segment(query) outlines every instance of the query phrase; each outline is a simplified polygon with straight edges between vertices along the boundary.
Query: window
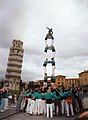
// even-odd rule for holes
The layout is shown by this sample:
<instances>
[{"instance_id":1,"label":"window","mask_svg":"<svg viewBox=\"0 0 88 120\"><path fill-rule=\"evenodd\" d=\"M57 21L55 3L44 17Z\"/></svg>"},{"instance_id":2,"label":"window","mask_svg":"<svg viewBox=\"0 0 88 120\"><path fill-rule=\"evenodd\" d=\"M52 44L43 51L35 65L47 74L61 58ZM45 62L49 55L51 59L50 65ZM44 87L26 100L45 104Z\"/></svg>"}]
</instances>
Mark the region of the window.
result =
<instances>
[{"instance_id":1,"label":"window","mask_svg":"<svg viewBox=\"0 0 88 120\"><path fill-rule=\"evenodd\" d=\"M17 53L19 53L19 50L17 50Z\"/></svg>"},{"instance_id":2,"label":"window","mask_svg":"<svg viewBox=\"0 0 88 120\"><path fill-rule=\"evenodd\" d=\"M13 47L15 47L15 43L13 43Z\"/></svg>"},{"instance_id":3,"label":"window","mask_svg":"<svg viewBox=\"0 0 88 120\"><path fill-rule=\"evenodd\" d=\"M13 50L9 51L12 53L15 51Z\"/></svg>"},{"instance_id":4,"label":"window","mask_svg":"<svg viewBox=\"0 0 88 120\"><path fill-rule=\"evenodd\" d=\"M60 84L60 82L57 83Z\"/></svg>"},{"instance_id":5,"label":"window","mask_svg":"<svg viewBox=\"0 0 88 120\"><path fill-rule=\"evenodd\" d=\"M20 47L20 44L18 44L18 47Z\"/></svg>"}]
</instances>

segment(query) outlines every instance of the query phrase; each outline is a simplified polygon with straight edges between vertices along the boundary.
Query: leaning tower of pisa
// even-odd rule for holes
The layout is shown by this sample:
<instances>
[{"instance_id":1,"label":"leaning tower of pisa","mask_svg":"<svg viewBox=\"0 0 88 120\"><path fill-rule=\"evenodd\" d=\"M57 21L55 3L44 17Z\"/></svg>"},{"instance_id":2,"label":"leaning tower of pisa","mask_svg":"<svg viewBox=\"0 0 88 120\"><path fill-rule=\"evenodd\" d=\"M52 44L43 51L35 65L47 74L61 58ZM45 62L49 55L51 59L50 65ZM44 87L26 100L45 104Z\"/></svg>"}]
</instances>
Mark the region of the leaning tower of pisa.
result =
<instances>
[{"instance_id":1,"label":"leaning tower of pisa","mask_svg":"<svg viewBox=\"0 0 88 120\"><path fill-rule=\"evenodd\" d=\"M13 40L12 43L12 47L11 45L8 59L6 73L5 78L5 82L8 84L9 88L15 90L16 89L20 89L15 87L17 87L17 84L19 88L19 84L21 77L22 65L23 59L23 55L24 51L23 46L23 42L19 40Z\"/></svg>"}]
</instances>

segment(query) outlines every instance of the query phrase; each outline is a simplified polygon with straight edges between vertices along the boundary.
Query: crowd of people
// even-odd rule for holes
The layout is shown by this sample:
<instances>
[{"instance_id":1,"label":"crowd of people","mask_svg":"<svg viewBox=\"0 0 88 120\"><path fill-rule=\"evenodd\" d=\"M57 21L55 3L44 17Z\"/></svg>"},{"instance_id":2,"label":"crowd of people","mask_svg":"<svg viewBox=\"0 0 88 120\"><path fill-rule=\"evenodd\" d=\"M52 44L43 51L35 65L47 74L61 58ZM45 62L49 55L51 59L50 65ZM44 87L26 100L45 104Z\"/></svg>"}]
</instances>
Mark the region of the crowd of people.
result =
<instances>
[{"instance_id":1,"label":"crowd of people","mask_svg":"<svg viewBox=\"0 0 88 120\"><path fill-rule=\"evenodd\" d=\"M44 115L42 114L46 115L47 118L52 118L54 116L59 116L66 115L68 118L70 115L72 116L76 115L75 114L83 112L84 109L88 109L88 90L86 89L77 88L73 89L63 89L65 88L60 89L55 86L51 86L49 87L45 87L47 88L41 87L43 88L29 89L25 90L25 89L22 90L18 99L16 107L17 112L22 111L23 111L31 115Z\"/></svg>"},{"instance_id":2,"label":"crowd of people","mask_svg":"<svg viewBox=\"0 0 88 120\"><path fill-rule=\"evenodd\" d=\"M16 111L18 112L22 111L27 113L31 115L46 115L47 118L52 118L54 116L60 116L64 115L68 117L71 116L73 116L78 113L81 113L85 110L83 109L88 110L88 89L78 88L71 89L59 88L55 86L48 86L50 87L46 87L26 89L23 88L20 92L18 99L15 97L14 102L16 105ZM12 99L12 98L9 92L8 93L8 89L3 88L1 89L0 90L0 112L3 112L7 110L8 108L8 104L10 99Z\"/></svg>"}]
</instances>

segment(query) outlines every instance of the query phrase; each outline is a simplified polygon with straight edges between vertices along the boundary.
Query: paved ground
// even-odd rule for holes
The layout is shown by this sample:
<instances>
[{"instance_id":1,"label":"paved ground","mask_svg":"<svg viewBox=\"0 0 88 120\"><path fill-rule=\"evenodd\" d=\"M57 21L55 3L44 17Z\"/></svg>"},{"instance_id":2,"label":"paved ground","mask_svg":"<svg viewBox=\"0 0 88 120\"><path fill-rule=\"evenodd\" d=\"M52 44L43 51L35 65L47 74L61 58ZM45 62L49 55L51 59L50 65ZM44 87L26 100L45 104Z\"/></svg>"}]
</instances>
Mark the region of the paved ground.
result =
<instances>
[{"instance_id":1,"label":"paved ground","mask_svg":"<svg viewBox=\"0 0 88 120\"><path fill-rule=\"evenodd\" d=\"M28 114L24 113L20 113L18 114L13 116L5 119L3 120L51 120L49 117L49 119L45 118L47 117L43 115L41 116L31 116ZM68 117L70 118L64 117L53 117L52 120L76 120L75 119L74 117Z\"/></svg>"},{"instance_id":2,"label":"paved ground","mask_svg":"<svg viewBox=\"0 0 88 120\"><path fill-rule=\"evenodd\" d=\"M12 109L7 110L6 112L2 113L0 113L0 120L51 120L50 118L48 119L45 117L47 116L41 115L42 116L34 115L32 116L26 113L19 113L14 115L7 118L1 119L4 117L8 115L10 115L14 113L15 113L17 112ZM66 116L56 117L54 116L52 119L53 120L75 120L76 116L74 117L64 117Z\"/></svg>"},{"instance_id":3,"label":"paved ground","mask_svg":"<svg viewBox=\"0 0 88 120\"><path fill-rule=\"evenodd\" d=\"M0 120L1 120L1 118L5 117L14 113L16 113L15 108L14 110L11 106L10 109L9 109L2 113L0 111Z\"/></svg>"},{"instance_id":4,"label":"paved ground","mask_svg":"<svg viewBox=\"0 0 88 120\"><path fill-rule=\"evenodd\" d=\"M15 110L15 108L13 108L10 106L8 110L7 110L3 113L0 112L0 120L71 120L75 120L76 116L74 117L65 117L67 116L55 117L55 115L52 119L48 118L50 119L47 119L46 116L42 115L41 116L35 115L32 116L26 113L22 113L24 112L16 114L13 113L17 113ZM6 118L6 116L10 115L13 114L15 114L11 116ZM2 119L3 118L5 119Z\"/></svg>"}]
</instances>

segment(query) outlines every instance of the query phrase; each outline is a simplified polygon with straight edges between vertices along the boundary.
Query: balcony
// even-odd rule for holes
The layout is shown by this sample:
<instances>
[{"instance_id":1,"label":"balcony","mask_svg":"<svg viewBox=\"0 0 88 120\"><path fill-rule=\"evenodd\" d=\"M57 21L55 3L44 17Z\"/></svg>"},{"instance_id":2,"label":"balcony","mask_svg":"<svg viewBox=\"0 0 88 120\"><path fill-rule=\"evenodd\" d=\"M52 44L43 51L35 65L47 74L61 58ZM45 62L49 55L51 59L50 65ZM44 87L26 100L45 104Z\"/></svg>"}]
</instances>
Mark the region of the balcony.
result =
<instances>
[{"instance_id":1,"label":"balcony","mask_svg":"<svg viewBox=\"0 0 88 120\"><path fill-rule=\"evenodd\" d=\"M10 50L18 50L24 52L24 49L16 47L11 47Z\"/></svg>"},{"instance_id":2,"label":"balcony","mask_svg":"<svg viewBox=\"0 0 88 120\"><path fill-rule=\"evenodd\" d=\"M6 74L6 76L4 76L8 79L11 78L15 78L20 79L22 77L19 75L15 75L11 74L13 75Z\"/></svg>"},{"instance_id":3,"label":"balcony","mask_svg":"<svg viewBox=\"0 0 88 120\"><path fill-rule=\"evenodd\" d=\"M20 63L14 62L10 62L8 63L7 64L7 65L13 67L11 66L16 66L20 68L22 68L22 64Z\"/></svg>"},{"instance_id":4,"label":"balcony","mask_svg":"<svg viewBox=\"0 0 88 120\"><path fill-rule=\"evenodd\" d=\"M23 53L11 53L10 51L9 56L16 56L23 57Z\"/></svg>"},{"instance_id":5,"label":"balcony","mask_svg":"<svg viewBox=\"0 0 88 120\"><path fill-rule=\"evenodd\" d=\"M21 70L10 68L6 70L8 71L6 72L12 72L21 73Z\"/></svg>"},{"instance_id":6,"label":"balcony","mask_svg":"<svg viewBox=\"0 0 88 120\"><path fill-rule=\"evenodd\" d=\"M17 61L22 62L24 60L17 58L9 57L8 60L11 61Z\"/></svg>"},{"instance_id":7,"label":"balcony","mask_svg":"<svg viewBox=\"0 0 88 120\"><path fill-rule=\"evenodd\" d=\"M16 56L9 56L9 58L18 59L22 59L22 57L18 56L20 57Z\"/></svg>"}]
</instances>

